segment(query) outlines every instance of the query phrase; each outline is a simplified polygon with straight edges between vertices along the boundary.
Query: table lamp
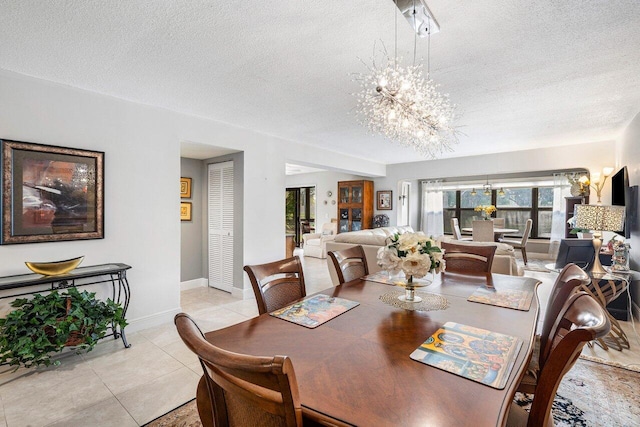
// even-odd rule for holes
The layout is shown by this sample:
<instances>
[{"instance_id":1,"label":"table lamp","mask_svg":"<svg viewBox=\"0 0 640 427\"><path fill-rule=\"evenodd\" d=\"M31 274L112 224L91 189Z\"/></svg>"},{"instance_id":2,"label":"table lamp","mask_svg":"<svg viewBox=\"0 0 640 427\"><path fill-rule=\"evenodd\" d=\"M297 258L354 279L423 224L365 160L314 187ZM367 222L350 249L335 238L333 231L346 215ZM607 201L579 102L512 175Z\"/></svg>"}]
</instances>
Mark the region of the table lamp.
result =
<instances>
[{"instance_id":1,"label":"table lamp","mask_svg":"<svg viewBox=\"0 0 640 427\"><path fill-rule=\"evenodd\" d=\"M625 206L592 205L575 205L576 223L576 227L588 229L594 231L593 244L595 251L595 258L590 272L595 275L603 275L608 272L602 266L599 259L599 255L602 242L601 236L603 231L622 231L624 227L625 213Z\"/></svg>"}]
</instances>

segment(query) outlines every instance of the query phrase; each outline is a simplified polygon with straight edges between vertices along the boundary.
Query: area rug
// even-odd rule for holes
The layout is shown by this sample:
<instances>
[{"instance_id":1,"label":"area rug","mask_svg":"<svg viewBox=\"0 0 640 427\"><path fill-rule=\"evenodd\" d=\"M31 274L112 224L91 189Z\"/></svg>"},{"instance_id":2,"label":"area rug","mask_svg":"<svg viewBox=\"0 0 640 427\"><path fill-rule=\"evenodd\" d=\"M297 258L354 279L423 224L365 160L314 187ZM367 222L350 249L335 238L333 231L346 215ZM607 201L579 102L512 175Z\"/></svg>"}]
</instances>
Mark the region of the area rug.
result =
<instances>
[{"instance_id":1,"label":"area rug","mask_svg":"<svg viewBox=\"0 0 640 427\"><path fill-rule=\"evenodd\" d=\"M549 260L535 259L529 259L527 264L525 265L521 258L519 261L519 265L522 265L525 271L530 271L550 273L553 272L548 269L544 266L554 262Z\"/></svg>"},{"instance_id":2,"label":"area rug","mask_svg":"<svg viewBox=\"0 0 640 427\"><path fill-rule=\"evenodd\" d=\"M640 372L580 359L565 376L558 390L553 406L553 414L556 427L593 427L598 426L617 427L638 425L640 418L640 394L636 392L640 382ZM195 400L191 401L146 425L150 427L201 427ZM529 410L533 395L516 393L516 403Z\"/></svg>"},{"instance_id":3,"label":"area rug","mask_svg":"<svg viewBox=\"0 0 640 427\"><path fill-rule=\"evenodd\" d=\"M572 369L565 375L556 394L552 411L556 427L591 426L605 426L612 427L637 425L640 418L640 395L636 392L640 382L640 373L634 371L600 363L579 359ZM516 393L516 403L529 410L533 395Z\"/></svg>"},{"instance_id":4,"label":"area rug","mask_svg":"<svg viewBox=\"0 0 640 427\"><path fill-rule=\"evenodd\" d=\"M194 399L188 402L168 413L146 424L145 427L203 427L198 414L195 397Z\"/></svg>"}]
</instances>

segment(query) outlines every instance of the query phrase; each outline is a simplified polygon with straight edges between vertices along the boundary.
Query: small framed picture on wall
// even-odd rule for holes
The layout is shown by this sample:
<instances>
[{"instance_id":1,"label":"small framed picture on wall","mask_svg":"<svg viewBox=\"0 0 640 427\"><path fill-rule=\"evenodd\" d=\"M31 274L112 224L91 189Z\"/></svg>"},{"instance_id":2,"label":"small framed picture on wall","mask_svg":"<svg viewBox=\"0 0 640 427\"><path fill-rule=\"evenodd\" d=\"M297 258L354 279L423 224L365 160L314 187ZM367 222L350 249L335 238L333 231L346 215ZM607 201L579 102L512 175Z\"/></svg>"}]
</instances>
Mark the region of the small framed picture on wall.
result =
<instances>
[{"instance_id":1,"label":"small framed picture on wall","mask_svg":"<svg viewBox=\"0 0 640 427\"><path fill-rule=\"evenodd\" d=\"M377 194L377 210L392 210L392 190L386 191L377 191L376 196Z\"/></svg>"},{"instance_id":2,"label":"small framed picture on wall","mask_svg":"<svg viewBox=\"0 0 640 427\"><path fill-rule=\"evenodd\" d=\"M182 177L180 179L180 197L183 198L191 198L191 194L192 178Z\"/></svg>"},{"instance_id":3,"label":"small framed picture on wall","mask_svg":"<svg viewBox=\"0 0 640 427\"><path fill-rule=\"evenodd\" d=\"M181 202L180 209L180 217L181 221L191 221L192 219L192 203L190 202Z\"/></svg>"}]
</instances>

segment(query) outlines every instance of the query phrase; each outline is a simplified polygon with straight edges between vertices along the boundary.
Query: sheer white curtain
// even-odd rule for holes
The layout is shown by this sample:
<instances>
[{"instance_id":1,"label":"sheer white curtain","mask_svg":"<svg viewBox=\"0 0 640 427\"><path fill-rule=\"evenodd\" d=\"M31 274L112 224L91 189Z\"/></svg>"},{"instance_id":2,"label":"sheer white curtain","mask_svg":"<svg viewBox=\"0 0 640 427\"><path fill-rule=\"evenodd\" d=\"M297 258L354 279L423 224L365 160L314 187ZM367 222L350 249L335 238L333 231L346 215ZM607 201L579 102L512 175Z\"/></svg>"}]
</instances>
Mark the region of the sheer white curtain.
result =
<instances>
[{"instance_id":1,"label":"sheer white curtain","mask_svg":"<svg viewBox=\"0 0 640 427\"><path fill-rule=\"evenodd\" d=\"M553 210L551 234L550 242L559 241L565 237L566 221L566 204L565 197L571 196L570 191L570 186L567 177L565 173L554 173L554 191Z\"/></svg>"},{"instance_id":2,"label":"sheer white curtain","mask_svg":"<svg viewBox=\"0 0 640 427\"><path fill-rule=\"evenodd\" d=\"M421 222L421 229L427 235L436 238L444 234L443 194L441 181L422 181L422 199Z\"/></svg>"}]
</instances>

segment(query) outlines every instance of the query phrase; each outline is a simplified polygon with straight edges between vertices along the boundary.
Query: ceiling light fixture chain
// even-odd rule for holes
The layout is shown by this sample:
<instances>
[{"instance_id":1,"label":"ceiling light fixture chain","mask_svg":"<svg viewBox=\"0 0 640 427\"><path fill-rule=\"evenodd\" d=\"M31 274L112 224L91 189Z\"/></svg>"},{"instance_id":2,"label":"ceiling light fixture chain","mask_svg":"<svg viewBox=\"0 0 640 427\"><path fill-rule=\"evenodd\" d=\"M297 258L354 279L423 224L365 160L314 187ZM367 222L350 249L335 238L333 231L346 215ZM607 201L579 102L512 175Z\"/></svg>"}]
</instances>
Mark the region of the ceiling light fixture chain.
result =
<instances>
[{"instance_id":1,"label":"ceiling light fixture chain","mask_svg":"<svg viewBox=\"0 0 640 427\"><path fill-rule=\"evenodd\" d=\"M374 55L371 59L373 66L368 68L369 74L355 74L354 79L360 83L362 90L356 96L358 100L357 111L360 122L370 130L402 145L412 147L424 156L435 159L445 151L452 151L452 145L456 143L458 132L454 126L455 106L450 103L447 94L441 94L429 76L423 76L423 65L415 63L417 48L417 33L414 37L414 64L406 67L400 66L402 58L397 56L397 10L396 8L395 43L395 55L392 61L383 43L380 51L386 63L383 67L376 60L376 49L374 43ZM431 18L425 4L421 10L417 10L413 0L413 8L407 11L410 16L403 12L408 17L415 28L423 28L423 23L428 20L426 33L430 36ZM429 18L423 18L420 26L416 19L419 13ZM398 1L394 0L395 4L399 10Z\"/></svg>"}]
</instances>

